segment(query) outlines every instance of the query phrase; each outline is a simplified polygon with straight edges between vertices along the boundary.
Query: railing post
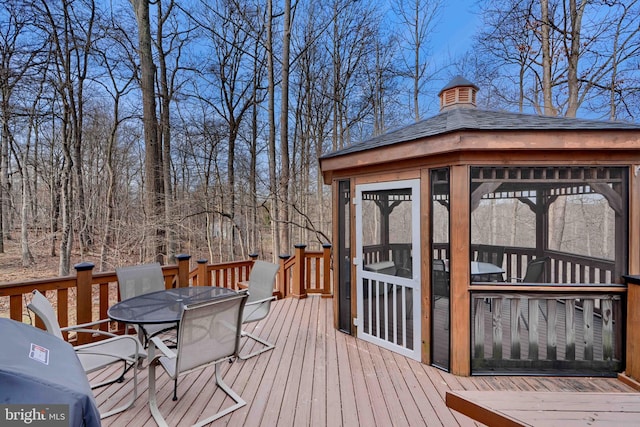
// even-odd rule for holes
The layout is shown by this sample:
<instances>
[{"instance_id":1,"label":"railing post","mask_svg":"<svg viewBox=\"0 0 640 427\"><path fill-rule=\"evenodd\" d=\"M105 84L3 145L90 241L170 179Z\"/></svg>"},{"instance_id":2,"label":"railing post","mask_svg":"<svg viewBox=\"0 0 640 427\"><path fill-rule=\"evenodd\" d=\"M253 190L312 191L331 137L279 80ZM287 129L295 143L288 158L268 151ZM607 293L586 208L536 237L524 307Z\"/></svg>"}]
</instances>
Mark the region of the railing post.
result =
<instances>
[{"instance_id":1,"label":"railing post","mask_svg":"<svg viewBox=\"0 0 640 427\"><path fill-rule=\"evenodd\" d=\"M92 271L94 267L94 264L89 262L85 262L74 265L74 269L76 270L76 284L77 288L76 303L76 323L78 324L92 322L92 309L93 305L92 300ZM90 334L77 334L77 344L84 344L90 342Z\"/></svg>"},{"instance_id":2,"label":"railing post","mask_svg":"<svg viewBox=\"0 0 640 427\"><path fill-rule=\"evenodd\" d=\"M331 251L332 245L327 243L323 245L323 291L321 295L322 298L332 298L331 287Z\"/></svg>"},{"instance_id":3,"label":"railing post","mask_svg":"<svg viewBox=\"0 0 640 427\"><path fill-rule=\"evenodd\" d=\"M207 264L208 260L204 259L201 259L197 261L198 266L197 267L198 272L197 275L197 286L211 286L211 279L209 274L207 270Z\"/></svg>"},{"instance_id":4,"label":"railing post","mask_svg":"<svg viewBox=\"0 0 640 427\"><path fill-rule=\"evenodd\" d=\"M251 261L251 265L247 268L242 268L245 272L245 274L244 278L240 277L240 281L246 281L246 283L248 283L250 274L251 271L255 262L258 258L259 254L257 253L248 254Z\"/></svg>"},{"instance_id":5,"label":"railing post","mask_svg":"<svg viewBox=\"0 0 640 427\"><path fill-rule=\"evenodd\" d=\"M177 287L181 288L184 287L189 287L189 261L192 256L185 254L177 254L176 258L178 262L178 268Z\"/></svg>"},{"instance_id":6,"label":"railing post","mask_svg":"<svg viewBox=\"0 0 640 427\"><path fill-rule=\"evenodd\" d=\"M306 298L305 267L305 251L306 245L302 244L294 245L295 249L295 259L293 276L292 291L292 296L299 299Z\"/></svg>"},{"instance_id":7,"label":"railing post","mask_svg":"<svg viewBox=\"0 0 640 427\"><path fill-rule=\"evenodd\" d=\"M619 379L636 389L640 391L640 275L629 275L624 277L627 287L627 312L626 335L626 364L625 371L619 375Z\"/></svg>"},{"instance_id":8,"label":"railing post","mask_svg":"<svg viewBox=\"0 0 640 427\"><path fill-rule=\"evenodd\" d=\"M289 288L286 275L286 262L291 256L287 254L279 255L280 263L280 267L278 271L278 291L280 295L280 298L286 298L288 295L288 288Z\"/></svg>"}]
</instances>

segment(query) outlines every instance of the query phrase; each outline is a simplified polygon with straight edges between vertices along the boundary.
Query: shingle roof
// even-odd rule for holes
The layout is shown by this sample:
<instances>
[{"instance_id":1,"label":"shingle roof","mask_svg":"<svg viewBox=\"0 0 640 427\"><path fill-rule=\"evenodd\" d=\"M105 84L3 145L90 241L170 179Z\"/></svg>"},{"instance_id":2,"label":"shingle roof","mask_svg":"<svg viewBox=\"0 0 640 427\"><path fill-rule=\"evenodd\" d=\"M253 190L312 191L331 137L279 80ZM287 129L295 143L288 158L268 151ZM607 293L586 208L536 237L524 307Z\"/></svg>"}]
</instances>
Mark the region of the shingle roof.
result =
<instances>
[{"instance_id":1,"label":"shingle roof","mask_svg":"<svg viewBox=\"0 0 640 427\"><path fill-rule=\"evenodd\" d=\"M444 87L443 87L439 93L440 94L445 91L452 88L457 87L472 87L476 89L477 90L479 89L476 85L465 78L463 76L457 75Z\"/></svg>"},{"instance_id":2,"label":"shingle roof","mask_svg":"<svg viewBox=\"0 0 640 427\"><path fill-rule=\"evenodd\" d=\"M506 112L491 111L472 108L458 108L444 111L435 116L362 142L357 143L343 149L325 154L320 158L329 158L377 148L462 130L551 130L555 131L570 130L635 130L640 132L640 124L618 122L544 116Z\"/></svg>"}]
</instances>

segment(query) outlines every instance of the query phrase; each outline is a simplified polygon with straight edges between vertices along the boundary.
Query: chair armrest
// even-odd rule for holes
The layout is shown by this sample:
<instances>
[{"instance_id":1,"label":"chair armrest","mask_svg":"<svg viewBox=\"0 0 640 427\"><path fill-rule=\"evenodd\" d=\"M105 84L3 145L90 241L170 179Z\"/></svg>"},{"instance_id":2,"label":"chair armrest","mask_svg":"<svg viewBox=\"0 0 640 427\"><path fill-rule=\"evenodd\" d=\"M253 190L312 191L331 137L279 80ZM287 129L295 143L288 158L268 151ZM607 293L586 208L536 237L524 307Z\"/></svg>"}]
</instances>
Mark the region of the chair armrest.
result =
<instances>
[{"instance_id":1,"label":"chair armrest","mask_svg":"<svg viewBox=\"0 0 640 427\"><path fill-rule=\"evenodd\" d=\"M275 295L267 298L250 302L251 303L246 303L244 309L245 320L247 315L247 314L251 315L257 311L263 303L264 304L272 300L276 299Z\"/></svg>"},{"instance_id":2,"label":"chair armrest","mask_svg":"<svg viewBox=\"0 0 640 427\"><path fill-rule=\"evenodd\" d=\"M113 333L92 328L92 326L96 326L101 324L110 322L110 319L102 319L100 320L61 328L61 332L71 332L88 333L96 335L102 335L112 337L117 337L121 335L118 335Z\"/></svg>"},{"instance_id":3,"label":"chair armrest","mask_svg":"<svg viewBox=\"0 0 640 427\"><path fill-rule=\"evenodd\" d=\"M172 359L177 357L176 353L169 348L159 337L152 337L150 341L149 350L149 354L153 356L149 363L153 363L161 357L166 357ZM155 355L155 349L161 350L159 354Z\"/></svg>"},{"instance_id":4,"label":"chair armrest","mask_svg":"<svg viewBox=\"0 0 640 427\"><path fill-rule=\"evenodd\" d=\"M139 341L135 336L129 335L117 335L107 340L86 344L73 347L75 351L80 354L90 354L108 356L118 359L122 359L131 362L135 362L138 357L146 358L146 354ZM123 353L114 353L104 350L104 344L108 342L120 341L123 340L132 340L135 347L135 352L132 357Z\"/></svg>"},{"instance_id":5,"label":"chair armrest","mask_svg":"<svg viewBox=\"0 0 640 427\"><path fill-rule=\"evenodd\" d=\"M273 300L277 299L276 298L275 296L272 296L267 298L255 301L249 302L245 304L245 308L251 306L265 303L266 302Z\"/></svg>"},{"instance_id":6,"label":"chair armrest","mask_svg":"<svg viewBox=\"0 0 640 427\"><path fill-rule=\"evenodd\" d=\"M111 322L111 320L109 319L100 319L100 320L79 324L72 326L70 326L63 328L60 329L64 331L69 330L71 330L77 328L90 328L90 327L105 323Z\"/></svg>"}]
</instances>

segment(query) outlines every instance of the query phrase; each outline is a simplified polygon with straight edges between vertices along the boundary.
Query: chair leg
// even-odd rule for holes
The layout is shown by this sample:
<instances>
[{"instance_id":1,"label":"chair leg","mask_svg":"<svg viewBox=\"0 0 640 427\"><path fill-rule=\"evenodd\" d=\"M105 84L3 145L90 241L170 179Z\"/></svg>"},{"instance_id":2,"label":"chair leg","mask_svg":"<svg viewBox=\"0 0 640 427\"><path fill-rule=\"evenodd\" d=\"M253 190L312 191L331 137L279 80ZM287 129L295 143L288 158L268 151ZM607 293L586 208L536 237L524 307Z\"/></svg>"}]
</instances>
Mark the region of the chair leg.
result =
<instances>
[{"instance_id":1,"label":"chair leg","mask_svg":"<svg viewBox=\"0 0 640 427\"><path fill-rule=\"evenodd\" d=\"M149 363L148 368L148 376L149 380L148 393L149 405L150 411L155 421L159 427L168 427L168 426L157 405L155 379L155 363Z\"/></svg>"},{"instance_id":2,"label":"chair leg","mask_svg":"<svg viewBox=\"0 0 640 427\"><path fill-rule=\"evenodd\" d=\"M216 420L246 405L246 401L245 401L230 387L224 382L221 376L219 367L220 363L215 364L215 372L216 382L219 388L223 390L235 403L235 404L223 410L218 412L212 416L198 422L191 427L201 427L207 425Z\"/></svg>"},{"instance_id":3,"label":"chair leg","mask_svg":"<svg viewBox=\"0 0 640 427\"><path fill-rule=\"evenodd\" d=\"M132 367L133 367L133 396L129 402L121 406L100 414L100 418L103 419L124 411L128 409L133 406L137 397L137 372L138 368L136 366L138 361L132 360L128 368L125 368L125 372L121 375L124 377L124 373ZM92 389L93 389L104 384L99 384L94 387L92 385ZM125 367L127 364L125 361Z\"/></svg>"},{"instance_id":4,"label":"chair leg","mask_svg":"<svg viewBox=\"0 0 640 427\"><path fill-rule=\"evenodd\" d=\"M275 348L275 345L255 335L245 331L242 331L241 334L244 338L245 336L254 340L266 347L249 354L243 355L238 355L238 359L246 360L257 355Z\"/></svg>"},{"instance_id":5,"label":"chair leg","mask_svg":"<svg viewBox=\"0 0 640 427\"><path fill-rule=\"evenodd\" d=\"M219 364L215 364L215 370L216 384L221 389L235 402L233 405L213 415L194 424L193 427L201 427L207 425L216 420L246 405L246 402L232 389L224 382L220 374ZM169 427L160 411L157 403L155 377L155 364L151 363L149 366L149 382L148 393L150 411L155 421L159 427Z\"/></svg>"},{"instance_id":6,"label":"chair leg","mask_svg":"<svg viewBox=\"0 0 640 427\"><path fill-rule=\"evenodd\" d=\"M125 361L123 361L124 365L124 367L122 373L116 378L112 377L106 380L99 383L94 384L90 384L92 390L113 384L117 382L117 383L121 383L124 381L126 373L130 370L133 365L129 364Z\"/></svg>"},{"instance_id":7,"label":"chair leg","mask_svg":"<svg viewBox=\"0 0 640 427\"><path fill-rule=\"evenodd\" d=\"M177 376L176 379L174 381L174 391L172 400L175 401L179 400L178 399L177 394L177 387L178 383L177 380Z\"/></svg>"}]
</instances>

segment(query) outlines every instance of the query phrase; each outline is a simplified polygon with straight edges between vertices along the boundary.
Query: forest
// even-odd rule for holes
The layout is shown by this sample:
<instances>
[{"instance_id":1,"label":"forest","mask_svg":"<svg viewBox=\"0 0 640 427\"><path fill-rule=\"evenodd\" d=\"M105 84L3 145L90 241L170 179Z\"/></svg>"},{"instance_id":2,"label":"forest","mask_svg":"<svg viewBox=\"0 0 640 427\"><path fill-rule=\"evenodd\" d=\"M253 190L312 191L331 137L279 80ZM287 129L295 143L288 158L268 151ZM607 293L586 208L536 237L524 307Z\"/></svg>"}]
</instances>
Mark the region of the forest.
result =
<instances>
[{"instance_id":1,"label":"forest","mask_svg":"<svg viewBox=\"0 0 640 427\"><path fill-rule=\"evenodd\" d=\"M354 0L111 0L0 0L0 254L9 240L19 242L23 267L38 264L33 245L46 246L46 256L58 258L58 274L69 275L71 263L88 258L97 260L97 271L111 270L119 265L154 260L168 263L180 252L213 262L243 259L255 252L262 260L293 253L293 245L301 243L313 249L332 241L330 187L323 184L317 159L324 154L437 114L437 93L453 76L462 75L480 88L477 107L537 114L637 122L640 112L640 0L482 0L472 4L481 24L464 54L436 55L436 36L443 26L444 10L455 6L440 0L391 0L373 3Z\"/></svg>"}]
</instances>

